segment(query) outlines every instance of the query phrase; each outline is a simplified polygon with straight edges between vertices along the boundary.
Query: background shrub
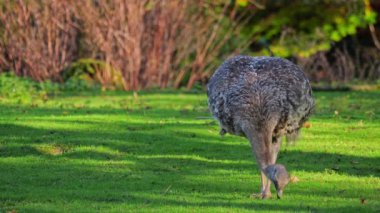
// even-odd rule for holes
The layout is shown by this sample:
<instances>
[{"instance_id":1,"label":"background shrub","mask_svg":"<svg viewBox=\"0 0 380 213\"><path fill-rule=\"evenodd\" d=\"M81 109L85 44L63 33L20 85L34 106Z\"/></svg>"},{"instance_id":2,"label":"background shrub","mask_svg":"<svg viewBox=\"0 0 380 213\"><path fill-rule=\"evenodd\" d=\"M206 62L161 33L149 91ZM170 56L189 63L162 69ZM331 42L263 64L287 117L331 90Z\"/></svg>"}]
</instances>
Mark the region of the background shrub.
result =
<instances>
[{"instance_id":1,"label":"background shrub","mask_svg":"<svg viewBox=\"0 0 380 213\"><path fill-rule=\"evenodd\" d=\"M185 87L189 89L196 84L204 85L220 63L230 56L238 54L261 55L273 55L289 58L303 67L310 79L315 82L332 82L347 83L358 79L362 81L375 81L380 78L380 62L379 20L380 2L368 0L358 1L329 1L323 0L311 1L297 0L293 1L273 0L251 1L247 0L231 1L189 0L117 0L111 1L73 0L63 1L57 0L45 1L8 0L0 2L0 70L10 70L19 76L27 76L39 82L49 80L62 83L69 80L67 88L76 88L71 84L90 85L101 84L103 89L113 89L136 90L148 88Z\"/></svg>"}]
</instances>

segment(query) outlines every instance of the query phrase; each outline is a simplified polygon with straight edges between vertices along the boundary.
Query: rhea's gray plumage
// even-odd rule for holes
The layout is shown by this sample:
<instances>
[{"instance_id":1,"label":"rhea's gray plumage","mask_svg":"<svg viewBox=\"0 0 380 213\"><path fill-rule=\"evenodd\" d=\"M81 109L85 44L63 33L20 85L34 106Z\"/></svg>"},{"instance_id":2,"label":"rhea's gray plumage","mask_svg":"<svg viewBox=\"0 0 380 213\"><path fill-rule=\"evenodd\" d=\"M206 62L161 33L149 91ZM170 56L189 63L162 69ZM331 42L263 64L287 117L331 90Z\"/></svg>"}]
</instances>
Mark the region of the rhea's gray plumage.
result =
<instances>
[{"instance_id":1,"label":"rhea's gray plumage","mask_svg":"<svg viewBox=\"0 0 380 213\"><path fill-rule=\"evenodd\" d=\"M253 151L262 174L262 197L266 198L271 196L270 189L270 182L267 178L273 182L277 190L277 195L281 197L283 189L289 180L289 176L284 166L279 164L275 164L283 135L287 135L291 138L298 134L300 129L309 116L314 106L314 102L310 85L308 80L302 70L297 66L291 62L285 59L274 57L259 57L237 56L227 60L219 67L211 78L208 84L208 100L210 111L219 122L221 129L220 134L228 133L247 137L251 143Z\"/></svg>"}]
</instances>

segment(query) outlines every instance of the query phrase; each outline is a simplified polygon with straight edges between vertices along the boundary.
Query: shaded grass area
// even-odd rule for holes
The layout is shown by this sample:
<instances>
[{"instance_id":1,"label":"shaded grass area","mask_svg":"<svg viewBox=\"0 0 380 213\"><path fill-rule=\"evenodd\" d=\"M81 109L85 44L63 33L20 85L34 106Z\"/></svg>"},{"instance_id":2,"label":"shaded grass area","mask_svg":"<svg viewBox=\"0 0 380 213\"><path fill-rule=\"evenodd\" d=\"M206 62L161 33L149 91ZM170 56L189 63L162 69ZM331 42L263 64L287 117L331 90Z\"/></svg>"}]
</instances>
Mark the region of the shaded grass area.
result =
<instances>
[{"instance_id":1,"label":"shaded grass area","mask_svg":"<svg viewBox=\"0 0 380 213\"><path fill-rule=\"evenodd\" d=\"M259 191L260 177L247 141L243 138L228 135L220 138L217 123L208 117L207 103L205 94L169 92L145 92L136 96L130 93L112 92L101 94L64 94L44 102L27 105L18 105L6 100L1 100L0 111L0 212L15 210L21 212L88 212L101 211L106 212L145 211L160 212L195 212L199 211L216 212L274 211L335 212L375 212L380 210L380 92L319 92L315 94L317 98L317 112L310 121L312 127L304 130L296 146L282 148L278 161L286 165L292 174L299 178L299 182L288 186L283 199L260 200L249 198L250 193Z\"/></svg>"}]
</instances>

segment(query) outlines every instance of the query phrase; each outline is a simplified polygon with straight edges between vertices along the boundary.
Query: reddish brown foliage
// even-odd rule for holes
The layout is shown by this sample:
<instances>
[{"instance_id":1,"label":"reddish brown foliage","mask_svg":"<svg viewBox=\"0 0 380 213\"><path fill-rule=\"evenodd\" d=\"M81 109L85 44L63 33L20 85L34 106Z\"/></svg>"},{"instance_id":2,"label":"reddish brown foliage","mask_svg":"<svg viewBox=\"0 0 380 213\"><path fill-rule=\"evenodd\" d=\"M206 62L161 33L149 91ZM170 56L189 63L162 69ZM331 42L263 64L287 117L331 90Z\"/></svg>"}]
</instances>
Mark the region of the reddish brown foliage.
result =
<instances>
[{"instance_id":1,"label":"reddish brown foliage","mask_svg":"<svg viewBox=\"0 0 380 213\"><path fill-rule=\"evenodd\" d=\"M159 1L155 0L135 0L129 1L118 0L114 1L100 1L96 4L89 1L84 7L81 3L78 7L83 18L87 44L91 47L92 57L96 56L117 69L123 74L125 89L130 90L154 86L165 88L172 82L174 87L179 87L185 76L190 76L186 86L190 88L195 82L207 76L212 68L212 62L220 55L222 46L227 42L229 38L240 31L239 22L230 21L228 26L222 26L222 21L226 22L225 18L229 17L231 21L236 18L236 6L231 8L226 4L221 12L217 13L210 8L215 6L200 0L196 1L178 0ZM249 43L243 40L236 50L246 47ZM206 11L213 14L205 15Z\"/></svg>"},{"instance_id":2,"label":"reddish brown foliage","mask_svg":"<svg viewBox=\"0 0 380 213\"><path fill-rule=\"evenodd\" d=\"M10 69L14 71L19 75L24 75L29 76L36 80L41 81L48 79L59 80L59 72L74 59L77 51L77 44L76 39L78 34L78 30L73 8L70 5L70 1L63 1L55 0L47 1L42 4L38 1L31 1L27 3L24 1L20 0L15 2L9 1L4 2L4 10L0 15L0 25L4 27L4 33L1 38L0 43L0 67L4 69Z\"/></svg>"},{"instance_id":3,"label":"reddish brown foliage","mask_svg":"<svg viewBox=\"0 0 380 213\"><path fill-rule=\"evenodd\" d=\"M97 69L97 76L102 84L107 84L112 81L115 75L122 76L123 88L127 90L135 90L148 87L158 86L162 88L169 86L179 87L186 81L188 89L197 81L205 79L220 61L214 60L218 58L223 59L228 56L220 50L233 36L237 36L241 30L240 24L249 18L244 14L237 15L237 6L233 4L219 4L201 0L157 0L71 1L27 1L19 0L15 3L6 3L0 20L6 30L0 45L0 69L12 69L19 75L25 75L40 81L48 79L58 80L60 72L74 60L81 58L94 58L105 62L104 69ZM229 54L236 53L248 45L249 41L241 41L230 50ZM214 10L217 6L221 10Z\"/></svg>"}]
</instances>

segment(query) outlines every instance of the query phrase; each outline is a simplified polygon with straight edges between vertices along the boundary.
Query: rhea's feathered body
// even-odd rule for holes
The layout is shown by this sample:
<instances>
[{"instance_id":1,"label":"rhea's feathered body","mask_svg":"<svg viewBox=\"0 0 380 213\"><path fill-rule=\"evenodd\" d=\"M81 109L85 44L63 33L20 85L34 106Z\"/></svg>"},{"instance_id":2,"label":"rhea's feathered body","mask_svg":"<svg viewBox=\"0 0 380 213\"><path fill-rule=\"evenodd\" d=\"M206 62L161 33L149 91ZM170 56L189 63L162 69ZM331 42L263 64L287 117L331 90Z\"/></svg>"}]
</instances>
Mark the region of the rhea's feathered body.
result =
<instances>
[{"instance_id":1,"label":"rhea's feathered body","mask_svg":"<svg viewBox=\"0 0 380 213\"><path fill-rule=\"evenodd\" d=\"M314 100L312 96L312 91L308 80L302 70L293 63L283 58L271 57L259 57L237 56L227 60L219 67L211 78L208 84L208 101L210 110L213 115L219 122L221 129L221 134L228 133L247 137L252 145L252 149L262 173L262 198L271 197L270 188L270 182L266 179L268 178L273 182L277 190L278 196L281 196L283 189L290 179L285 168L285 167L279 164L275 164L278 152L280 148L282 136L289 135L293 137L297 135L304 122L307 120L314 107Z\"/></svg>"}]
</instances>

